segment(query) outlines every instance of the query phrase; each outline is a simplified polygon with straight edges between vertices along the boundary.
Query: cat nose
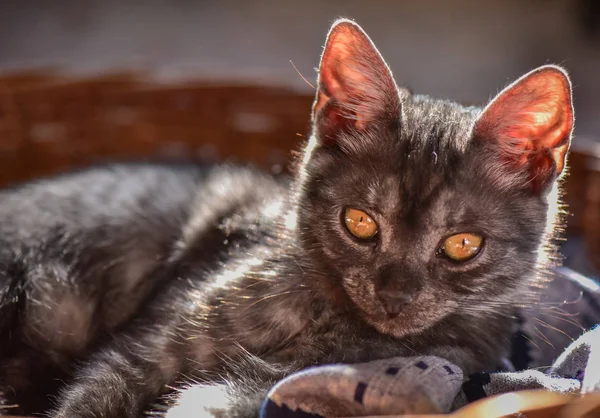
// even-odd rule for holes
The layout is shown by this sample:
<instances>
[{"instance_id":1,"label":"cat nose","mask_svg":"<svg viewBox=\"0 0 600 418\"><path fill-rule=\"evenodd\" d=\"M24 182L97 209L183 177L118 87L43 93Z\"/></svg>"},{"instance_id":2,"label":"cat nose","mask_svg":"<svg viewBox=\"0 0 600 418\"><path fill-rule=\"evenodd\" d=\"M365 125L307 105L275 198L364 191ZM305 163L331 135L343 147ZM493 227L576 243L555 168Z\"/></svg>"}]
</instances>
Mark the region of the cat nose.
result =
<instances>
[{"instance_id":1,"label":"cat nose","mask_svg":"<svg viewBox=\"0 0 600 418\"><path fill-rule=\"evenodd\" d=\"M377 292L377 295L382 303L384 308L388 314L395 315L399 314L403 309L413 301L416 295L415 293L384 289Z\"/></svg>"}]
</instances>

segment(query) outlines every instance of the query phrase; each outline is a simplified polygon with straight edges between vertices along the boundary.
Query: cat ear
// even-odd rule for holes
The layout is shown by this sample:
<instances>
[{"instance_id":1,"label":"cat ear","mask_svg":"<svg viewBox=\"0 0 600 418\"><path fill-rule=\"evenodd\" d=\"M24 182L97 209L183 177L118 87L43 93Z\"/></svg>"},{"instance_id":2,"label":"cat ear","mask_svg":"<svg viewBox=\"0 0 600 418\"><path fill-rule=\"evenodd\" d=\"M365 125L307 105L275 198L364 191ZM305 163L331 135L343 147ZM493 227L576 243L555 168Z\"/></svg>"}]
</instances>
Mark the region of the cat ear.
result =
<instances>
[{"instance_id":1,"label":"cat ear","mask_svg":"<svg viewBox=\"0 0 600 418\"><path fill-rule=\"evenodd\" d=\"M499 154L505 164L514 170L527 172L527 182L536 192L544 189L563 172L572 134L574 122L574 113L572 103L571 83L566 72L558 66L543 66L525 75L502 91L483 111L474 125L474 139L487 142L492 141L492 145Z\"/></svg>"},{"instance_id":2,"label":"cat ear","mask_svg":"<svg viewBox=\"0 0 600 418\"><path fill-rule=\"evenodd\" d=\"M328 35L322 56L319 70L318 89L312 115L315 133L319 142L327 144L335 143L340 133L348 129L364 130L370 123L382 118L390 117L396 121L400 115L400 96L390 70L375 46L363 30L356 23L342 18L334 23Z\"/></svg>"}]
</instances>

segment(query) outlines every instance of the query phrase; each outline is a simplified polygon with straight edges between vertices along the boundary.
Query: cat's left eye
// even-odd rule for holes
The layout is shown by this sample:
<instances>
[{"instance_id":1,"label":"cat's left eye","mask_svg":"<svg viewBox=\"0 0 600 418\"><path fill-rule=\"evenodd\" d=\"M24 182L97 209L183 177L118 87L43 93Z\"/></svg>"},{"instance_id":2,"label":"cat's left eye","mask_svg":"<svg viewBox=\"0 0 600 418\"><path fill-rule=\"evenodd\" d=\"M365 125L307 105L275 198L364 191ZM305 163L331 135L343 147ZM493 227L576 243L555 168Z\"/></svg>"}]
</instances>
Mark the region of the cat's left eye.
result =
<instances>
[{"instance_id":1,"label":"cat's left eye","mask_svg":"<svg viewBox=\"0 0 600 418\"><path fill-rule=\"evenodd\" d=\"M476 256L481 250L483 242L483 237L477 234L471 233L459 233L451 236L445 239L441 249L446 256L455 261L461 261L461 262L469 260Z\"/></svg>"},{"instance_id":2,"label":"cat's left eye","mask_svg":"<svg viewBox=\"0 0 600 418\"><path fill-rule=\"evenodd\" d=\"M357 209L348 208L345 212L344 217L345 224L348 230L356 237L362 239L368 239L373 237L378 231L377 223L365 212Z\"/></svg>"}]
</instances>

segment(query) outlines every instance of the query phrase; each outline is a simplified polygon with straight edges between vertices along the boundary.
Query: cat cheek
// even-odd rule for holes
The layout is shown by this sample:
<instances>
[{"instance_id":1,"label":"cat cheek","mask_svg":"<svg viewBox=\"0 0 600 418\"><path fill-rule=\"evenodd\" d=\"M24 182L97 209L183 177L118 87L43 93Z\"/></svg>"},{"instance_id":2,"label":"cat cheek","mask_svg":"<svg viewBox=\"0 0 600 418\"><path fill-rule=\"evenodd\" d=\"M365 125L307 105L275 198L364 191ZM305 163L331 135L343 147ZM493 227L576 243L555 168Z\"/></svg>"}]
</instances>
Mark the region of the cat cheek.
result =
<instances>
[{"instance_id":1,"label":"cat cheek","mask_svg":"<svg viewBox=\"0 0 600 418\"><path fill-rule=\"evenodd\" d=\"M375 305L376 298L375 296L376 292L374 280L370 280L361 275L350 275L343 278L343 285L344 289L352 301L362 310L367 311L367 313L374 314L373 304Z\"/></svg>"}]
</instances>

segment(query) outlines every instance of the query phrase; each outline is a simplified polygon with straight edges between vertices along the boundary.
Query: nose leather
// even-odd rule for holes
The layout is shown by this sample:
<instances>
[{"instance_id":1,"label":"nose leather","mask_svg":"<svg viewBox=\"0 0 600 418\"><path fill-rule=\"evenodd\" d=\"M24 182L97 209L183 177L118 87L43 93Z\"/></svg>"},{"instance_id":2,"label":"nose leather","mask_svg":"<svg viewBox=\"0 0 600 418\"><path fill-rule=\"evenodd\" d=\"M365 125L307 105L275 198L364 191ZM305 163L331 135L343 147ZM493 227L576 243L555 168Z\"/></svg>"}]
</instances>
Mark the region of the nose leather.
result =
<instances>
[{"instance_id":1,"label":"nose leather","mask_svg":"<svg viewBox=\"0 0 600 418\"><path fill-rule=\"evenodd\" d=\"M388 314L393 315L397 315L409 305L417 296L423 287L418 275L404 267L397 264L389 264L380 270L380 279L378 284L376 294Z\"/></svg>"},{"instance_id":2,"label":"nose leather","mask_svg":"<svg viewBox=\"0 0 600 418\"><path fill-rule=\"evenodd\" d=\"M383 289L385 290L380 290L377 294L385 309L387 313L395 315L398 314L408 305L413 301L415 297L415 293L407 293L400 290Z\"/></svg>"}]
</instances>

